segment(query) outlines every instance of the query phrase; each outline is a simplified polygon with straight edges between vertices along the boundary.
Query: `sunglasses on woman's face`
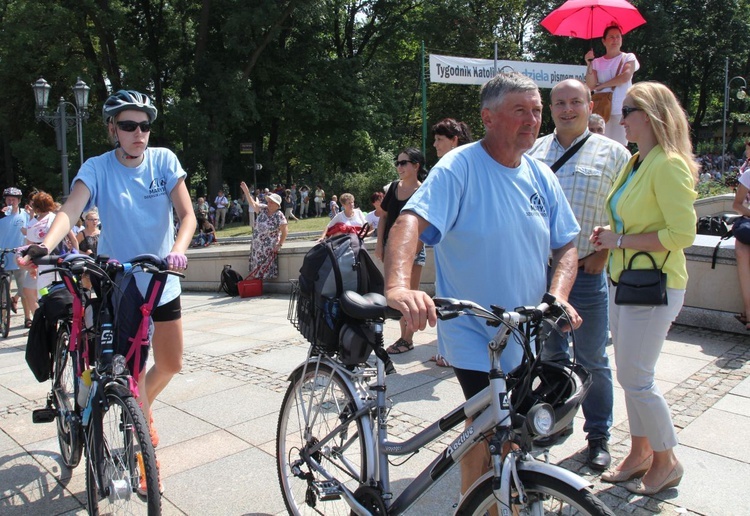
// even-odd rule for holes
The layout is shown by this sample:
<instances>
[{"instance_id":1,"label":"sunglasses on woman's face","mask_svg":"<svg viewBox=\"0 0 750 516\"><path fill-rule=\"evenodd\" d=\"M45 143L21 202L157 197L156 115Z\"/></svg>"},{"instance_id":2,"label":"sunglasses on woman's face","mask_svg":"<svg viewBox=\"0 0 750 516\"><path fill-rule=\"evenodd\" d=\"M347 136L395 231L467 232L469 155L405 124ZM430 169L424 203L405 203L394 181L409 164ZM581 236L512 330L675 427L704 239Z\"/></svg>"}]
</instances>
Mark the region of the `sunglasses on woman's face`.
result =
<instances>
[{"instance_id":1,"label":"sunglasses on woman's face","mask_svg":"<svg viewBox=\"0 0 750 516\"><path fill-rule=\"evenodd\" d=\"M140 128L141 132L145 133L150 131L151 124L147 121L141 122L140 123L133 121L116 121L118 128L126 132L135 132L136 128Z\"/></svg>"},{"instance_id":2,"label":"sunglasses on woman's face","mask_svg":"<svg viewBox=\"0 0 750 516\"><path fill-rule=\"evenodd\" d=\"M636 111L642 111L642 109L640 108L635 107L623 106L622 109L622 118L623 120L627 118L630 114Z\"/></svg>"},{"instance_id":3,"label":"sunglasses on woman's face","mask_svg":"<svg viewBox=\"0 0 750 516\"><path fill-rule=\"evenodd\" d=\"M405 166L410 163L414 164L417 161L409 160L402 160L398 161L395 161L395 166L397 167L401 166Z\"/></svg>"}]
</instances>

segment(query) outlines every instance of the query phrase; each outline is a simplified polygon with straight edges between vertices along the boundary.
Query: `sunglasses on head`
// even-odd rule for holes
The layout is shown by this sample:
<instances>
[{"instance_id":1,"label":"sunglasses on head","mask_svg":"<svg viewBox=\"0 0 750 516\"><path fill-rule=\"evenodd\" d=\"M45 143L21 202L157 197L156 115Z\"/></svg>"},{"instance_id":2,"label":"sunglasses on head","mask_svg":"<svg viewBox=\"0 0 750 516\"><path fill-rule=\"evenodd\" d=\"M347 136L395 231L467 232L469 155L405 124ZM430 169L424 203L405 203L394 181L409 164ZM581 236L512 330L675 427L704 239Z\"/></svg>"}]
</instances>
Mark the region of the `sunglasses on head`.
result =
<instances>
[{"instance_id":1,"label":"sunglasses on head","mask_svg":"<svg viewBox=\"0 0 750 516\"><path fill-rule=\"evenodd\" d=\"M632 112L638 111L642 111L642 109L640 108L635 107L623 106L622 109L622 119L626 119Z\"/></svg>"},{"instance_id":2,"label":"sunglasses on head","mask_svg":"<svg viewBox=\"0 0 750 516\"><path fill-rule=\"evenodd\" d=\"M395 161L395 165L396 167L401 166L405 166L410 163L416 163L416 161L410 160L402 160L398 161L399 160Z\"/></svg>"},{"instance_id":3,"label":"sunglasses on head","mask_svg":"<svg viewBox=\"0 0 750 516\"><path fill-rule=\"evenodd\" d=\"M141 132L145 133L150 131L151 124L147 121L141 122L140 123L133 121L117 121L116 123L118 128L126 132L135 132L136 128L140 128Z\"/></svg>"}]
</instances>

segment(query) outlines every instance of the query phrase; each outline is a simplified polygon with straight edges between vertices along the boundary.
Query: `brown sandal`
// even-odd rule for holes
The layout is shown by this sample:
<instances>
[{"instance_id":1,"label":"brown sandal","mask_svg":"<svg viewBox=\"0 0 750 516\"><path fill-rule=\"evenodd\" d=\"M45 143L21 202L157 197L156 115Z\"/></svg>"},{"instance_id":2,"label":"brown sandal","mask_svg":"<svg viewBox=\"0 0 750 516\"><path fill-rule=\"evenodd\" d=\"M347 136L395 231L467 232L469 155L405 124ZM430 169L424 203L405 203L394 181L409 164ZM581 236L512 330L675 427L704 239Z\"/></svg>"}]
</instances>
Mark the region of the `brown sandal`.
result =
<instances>
[{"instance_id":1,"label":"brown sandal","mask_svg":"<svg viewBox=\"0 0 750 516\"><path fill-rule=\"evenodd\" d=\"M413 343L408 343L404 338L399 338L396 342L386 349L387 354L401 354L413 350L414 346Z\"/></svg>"},{"instance_id":2,"label":"brown sandal","mask_svg":"<svg viewBox=\"0 0 750 516\"><path fill-rule=\"evenodd\" d=\"M26 320L25 318L24 327L27 328L31 328L32 324L32 319L27 318Z\"/></svg>"}]
</instances>

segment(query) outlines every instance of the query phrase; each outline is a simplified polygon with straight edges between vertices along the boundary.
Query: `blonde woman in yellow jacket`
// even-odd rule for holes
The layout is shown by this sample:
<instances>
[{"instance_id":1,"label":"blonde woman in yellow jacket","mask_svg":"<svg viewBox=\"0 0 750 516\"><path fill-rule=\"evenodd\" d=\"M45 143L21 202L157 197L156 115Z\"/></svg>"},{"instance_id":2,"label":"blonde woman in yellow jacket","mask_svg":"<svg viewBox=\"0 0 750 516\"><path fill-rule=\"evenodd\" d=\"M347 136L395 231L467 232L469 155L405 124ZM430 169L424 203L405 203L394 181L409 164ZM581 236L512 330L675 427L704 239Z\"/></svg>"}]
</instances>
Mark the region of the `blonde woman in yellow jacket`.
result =
<instances>
[{"instance_id":1,"label":"blonde woman in yellow jacket","mask_svg":"<svg viewBox=\"0 0 750 516\"><path fill-rule=\"evenodd\" d=\"M622 462L601 476L607 482L627 482L623 487L637 494L654 494L679 484L684 471L673 450L678 442L667 403L654 382L654 370L669 328L681 309L688 280L684 249L693 243L696 230L696 218L693 206L698 167L693 155L686 115L672 92L664 85L653 82L640 82L630 88L623 103L621 123L629 141L637 144L638 150L617 179L607 201L610 226L596 228L590 238L597 249L609 249L609 272L613 285L610 291L610 327L614 346L618 381L624 390L631 436L631 450ZM639 251L647 251L667 275L668 305L650 306L615 305L616 284L624 267L628 265L631 256ZM634 261L633 268L653 268L649 259L643 255Z\"/></svg>"}]
</instances>

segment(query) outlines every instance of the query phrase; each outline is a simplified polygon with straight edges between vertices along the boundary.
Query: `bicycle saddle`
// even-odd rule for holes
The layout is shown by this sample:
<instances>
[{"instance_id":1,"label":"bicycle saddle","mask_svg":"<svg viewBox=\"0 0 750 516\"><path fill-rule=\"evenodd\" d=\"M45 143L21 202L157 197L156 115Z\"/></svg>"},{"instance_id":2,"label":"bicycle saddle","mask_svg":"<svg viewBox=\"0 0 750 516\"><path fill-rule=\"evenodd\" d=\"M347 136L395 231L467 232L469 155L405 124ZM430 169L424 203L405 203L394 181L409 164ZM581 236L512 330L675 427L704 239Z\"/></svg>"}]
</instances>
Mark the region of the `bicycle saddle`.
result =
<instances>
[{"instance_id":1,"label":"bicycle saddle","mask_svg":"<svg viewBox=\"0 0 750 516\"><path fill-rule=\"evenodd\" d=\"M401 313L387 306L386 298L382 295L377 293L369 293L362 295L354 291L345 291L340 298L340 306L347 315L355 319L364 320L391 319L397 319L401 318Z\"/></svg>"}]
</instances>

